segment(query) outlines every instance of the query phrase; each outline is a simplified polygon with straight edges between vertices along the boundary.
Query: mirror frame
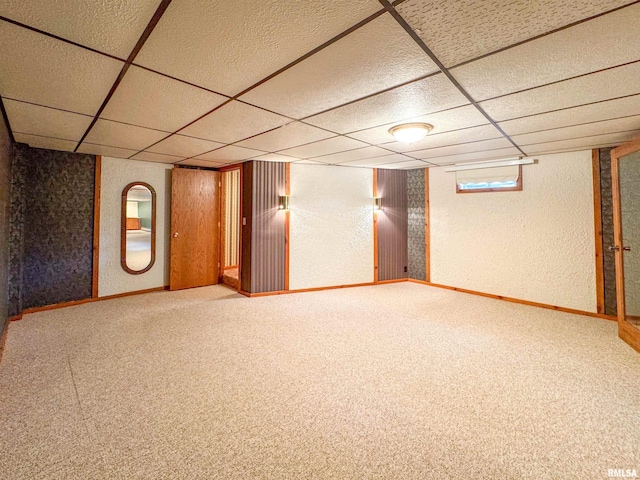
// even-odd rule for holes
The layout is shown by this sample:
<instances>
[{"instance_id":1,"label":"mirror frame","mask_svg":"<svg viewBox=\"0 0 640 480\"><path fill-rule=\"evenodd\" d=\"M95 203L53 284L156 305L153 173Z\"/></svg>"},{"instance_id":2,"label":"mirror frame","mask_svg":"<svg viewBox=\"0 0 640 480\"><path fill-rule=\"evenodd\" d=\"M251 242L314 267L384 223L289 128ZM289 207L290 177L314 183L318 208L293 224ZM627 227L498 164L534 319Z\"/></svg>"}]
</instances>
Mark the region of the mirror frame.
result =
<instances>
[{"instance_id":1,"label":"mirror frame","mask_svg":"<svg viewBox=\"0 0 640 480\"><path fill-rule=\"evenodd\" d=\"M152 186L145 182L131 182L123 190L121 200L121 265L124 271L133 275L140 275L150 270L153 266L155 262L156 244L156 192ZM143 270L133 270L128 267L126 263L126 222L127 200L129 190L135 186L142 186L146 188L151 192L152 201L151 249L151 258L149 263Z\"/></svg>"}]
</instances>

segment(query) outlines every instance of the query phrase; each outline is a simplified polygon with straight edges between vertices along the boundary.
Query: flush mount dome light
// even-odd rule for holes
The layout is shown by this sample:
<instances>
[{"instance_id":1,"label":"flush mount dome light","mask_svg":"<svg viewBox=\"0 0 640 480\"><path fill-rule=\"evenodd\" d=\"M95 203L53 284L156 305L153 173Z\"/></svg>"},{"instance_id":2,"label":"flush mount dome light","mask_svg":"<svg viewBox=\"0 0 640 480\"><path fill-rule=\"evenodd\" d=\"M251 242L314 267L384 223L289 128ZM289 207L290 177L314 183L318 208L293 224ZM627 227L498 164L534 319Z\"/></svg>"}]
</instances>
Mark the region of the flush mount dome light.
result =
<instances>
[{"instance_id":1,"label":"flush mount dome light","mask_svg":"<svg viewBox=\"0 0 640 480\"><path fill-rule=\"evenodd\" d=\"M423 139L433 128L432 125L425 123L406 123L408 124L397 125L388 130L398 141L406 143L413 143Z\"/></svg>"}]
</instances>

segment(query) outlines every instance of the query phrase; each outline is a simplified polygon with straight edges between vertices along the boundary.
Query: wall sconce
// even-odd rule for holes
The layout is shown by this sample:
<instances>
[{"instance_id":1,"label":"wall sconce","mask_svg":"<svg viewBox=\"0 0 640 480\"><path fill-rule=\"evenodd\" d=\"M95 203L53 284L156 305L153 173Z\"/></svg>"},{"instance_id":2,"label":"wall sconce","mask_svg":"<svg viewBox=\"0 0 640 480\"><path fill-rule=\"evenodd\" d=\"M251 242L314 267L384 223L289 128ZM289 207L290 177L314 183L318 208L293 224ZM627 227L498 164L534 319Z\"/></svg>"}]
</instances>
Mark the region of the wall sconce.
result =
<instances>
[{"instance_id":1,"label":"wall sconce","mask_svg":"<svg viewBox=\"0 0 640 480\"><path fill-rule=\"evenodd\" d=\"M374 211L381 211L382 209L382 201L381 197L375 197L374 200Z\"/></svg>"},{"instance_id":2,"label":"wall sconce","mask_svg":"<svg viewBox=\"0 0 640 480\"><path fill-rule=\"evenodd\" d=\"M280 210L289 211L290 209L290 204L289 199L291 198L287 195L282 195L280 196L279 197L279 205L278 209Z\"/></svg>"}]
</instances>

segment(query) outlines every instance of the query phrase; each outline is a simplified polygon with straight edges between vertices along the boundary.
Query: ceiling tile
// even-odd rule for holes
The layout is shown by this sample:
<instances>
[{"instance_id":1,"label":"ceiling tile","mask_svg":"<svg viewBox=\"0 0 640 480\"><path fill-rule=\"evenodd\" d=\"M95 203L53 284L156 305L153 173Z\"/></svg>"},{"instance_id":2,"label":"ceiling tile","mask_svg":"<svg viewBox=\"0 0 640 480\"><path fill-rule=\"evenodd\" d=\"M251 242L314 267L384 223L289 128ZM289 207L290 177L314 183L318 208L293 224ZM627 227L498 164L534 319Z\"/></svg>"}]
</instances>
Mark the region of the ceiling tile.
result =
<instances>
[{"instance_id":1,"label":"ceiling tile","mask_svg":"<svg viewBox=\"0 0 640 480\"><path fill-rule=\"evenodd\" d=\"M346 162L339 164L345 166L358 166L375 167L378 165L386 165L394 163L402 163L413 160L412 158L405 156L401 154L388 154L388 155Z\"/></svg>"},{"instance_id":2,"label":"ceiling tile","mask_svg":"<svg viewBox=\"0 0 640 480\"><path fill-rule=\"evenodd\" d=\"M137 150L126 149L122 148L99 145L83 142L78 149L78 152L83 153L87 153L109 157L119 158L126 159L133 155L137 153Z\"/></svg>"},{"instance_id":3,"label":"ceiling tile","mask_svg":"<svg viewBox=\"0 0 640 480\"><path fill-rule=\"evenodd\" d=\"M437 67L391 15L387 13L254 89L241 98L251 103L297 118L302 118L381 91L438 71Z\"/></svg>"},{"instance_id":4,"label":"ceiling tile","mask_svg":"<svg viewBox=\"0 0 640 480\"><path fill-rule=\"evenodd\" d=\"M311 0L291 2L278 0L219 2L200 0L183 0L171 4L147 41L136 59L137 63L228 95L233 96L290 63L382 8L377 0ZM214 48L223 44L224 48Z\"/></svg>"},{"instance_id":5,"label":"ceiling tile","mask_svg":"<svg viewBox=\"0 0 640 480\"><path fill-rule=\"evenodd\" d=\"M413 152L427 149L472 142L492 139L505 138L493 125L489 124L480 126L455 130L437 134L430 134L421 141L410 144L399 142L394 142L383 144L384 148L395 151L402 152Z\"/></svg>"},{"instance_id":6,"label":"ceiling tile","mask_svg":"<svg viewBox=\"0 0 640 480\"><path fill-rule=\"evenodd\" d=\"M67 151L72 152L75 148L78 142L55 138L19 133L14 134L14 138L17 143L24 143L34 148L40 148L54 150Z\"/></svg>"},{"instance_id":7,"label":"ceiling tile","mask_svg":"<svg viewBox=\"0 0 640 480\"><path fill-rule=\"evenodd\" d=\"M437 74L430 77L342 107L311 117L305 121L311 124L341 133L347 133L426 114L459 106L469 103L453 84L442 74Z\"/></svg>"},{"instance_id":8,"label":"ceiling tile","mask_svg":"<svg viewBox=\"0 0 640 480\"><path fill-rule=\"evenodd\" d=\"M420 159L428 159L446 156L466 153L483 152L499 149L508 148L514 146L506 138L502 137L502 138L474 142L435 148L410 153L411 156Z\"/></svg>"},{"instance_id":9,"label":"ceiling tile","mask_svg":"<svg viewBox=\"0 0 640 480\"><path fill-rule=\"evenodd\" d=\"M188 159L183 161L178 164L180 165L193 166L197 167L212 168L219 168L223 166L228 164L230 162L215 162L203 160L193 159Z\"/></svg>"},{"instance_id":10,"label":"ceiling tile","mask_svg":"<svg viewBox=\"0 0 640 480\"><path fill-rule=\"evenodd\" d=\"M371 158L389 155L391 152L382 148L373 146L366 147L348 151L317 157L314 159L323 163L334 164Z\"/></svg>"},{"instance_id":11,"label":"ceiling tile","mask_svg":"<svg viewBox=\"0 0 640 480\"><path fill-rule=\"evenodd\" d=\"M640 87L637 80L640 76L640 62L581 77L483 102L480 104L495 121L502 121L528 115L536 114L564 108L572 107L639 93Z\"/></svg>"},{"instance_id":12,"label":"ceiling tile","mask_svg":"<svg viewBox=\"0 0 640 480\"><path fill-rule=\"evenodd\" d=\"M227 98L148 71L138 67L131 66L101 115L102 118L113 120L140 126L173 132L222 104Z\"/></svg>"},{"instance_id":13,"label":"ceiling tile","mask_svg":"<svg viewBox=\"0 0 640 480\"><path fill-rule=\"evenodd\" d=\"M427 168L430 166L429 164L419 160L414 160L410 161L383 165L379 165L375 168L386 169L412 169Z\"/></svg>"},{"instance_id":14,"label":"ceiling tile","mask_svg":"<svg viewBox=\"0 0 640 480\"><path fill-rule=\"evenodd\" d=\"M178 156L184 158L193 157L209 151L223 147L225 144L179 135L174 135L147 149L150 152Z\"/></svg>"},{"instance_id":15,"label":"ceiling tile","mask_svg":"<svg viewBox=\"0 0 640 480\"><path fill-rule=\"evenodd\" d=\"M92 121L92 117L20 102L4 99L4 104L13 133L17 132L61 139L79 141Z\"/></svg>"},{"instance_id":16,"label":"ceiling tile","mask_svg":"<svg viewBox=\"0 0 640 480\"><path fill-rule=\"evenodd\" d=\"M529 155L565 151L588 150L595 148L602 148L606 146L617 146L635 138L640 132L640 130L636 131L601 135L580 138L530 145L522 148Z\"/></svg>"},{"instance_id":17,"label":"ceiling tile","mask_svg":"<svg viewBox=\"0 0 640 480\"><path fill-rule=\"evenodd\" d=\"M334 134L299 122L293 122L279 128L254 137L239 143L239 145L262 150L266 152L274 152L313 142L335 136Z\"/></svg>"},{"instance_id":18,"label":"ceiling tile","mask_svg":"<svg viewBox=\"0 0 640 480\"><path fill-rule=\"evenodd\" d=\"M498 125L509 135L515 135L543 130L617 118L634 115L640 112L640 95L635 95L614 100L536 115L502 122Z\"/></svg>"},{"instance_id":19,"label":"ceiling tile","mask_svg":"<svg viewBox=\"0 0 640 480\"><path fill-rule=\"evenodd\" d=\"M290 122L290 119L237 101L232 101L181 131L180 134L226 143L232 143L278 127Z\"/></svg>"},{"instance_id":20,"label":"ceiling tile","mask_svg":"<svg viewBox=\"0 0 640 480\"><path fill-rule=\"evenodd\" d=\"M512 138L519 146L524 147L531 144L544 143L568 139L629 131L636 130L640 130L640 115L617 119L609 120L581 125L566 127L513 136Z\"/></svg>"},{"instance_id":21,"label":"ceiling tile","mask_svg":"<svg viewBox=\"0 0 640 480\"><path fill-rule=\"evenodd\" d=\"M451 164L485 160L500 159L509 157L522 156L522 154L516 147L509 147L511 148L506 148L488 151L468 153L430 158L429 157L428 162L439 165Z\"/></svg>"},{"instance_id":22,"label":"ceiling tile","mask_svg":"<svg viewBox=\"0 0 640 480\"><path fill-rule=\"evenodd\" d=\"M174 163L183 160L185 156L179 156L165 155L156 153L148 152L141 152L130 158L133 160L137 160L153 162L162 163Z\"/></svg>"},{"instance_id":23,"label":"ceiling tile","mask_svg":"<svg viewBox=\"0 0 640 480\"><path fill-rule=\"evenodd\" d=\"M17 0L5 0L0 3L0 15L94 49L126 59L129 55L154 14L159 4L159 0L113 1L99 1L89 2L82 0L48 1L44 2Z\"/></svg>"},{"instance_id":24,"label":"ceiling tile","mask_svg":"<svg viewBox=\"0 0 640 480\"><path fill-rule=\"evenodd\" d=\"M640 5L638 4L598 18L487 57L450 71L473 98L478 101L557 81L638 60L638 51L640 51L640 37L637 33L637 26L640 22Z\"/></svg>"},{"instance_id":25,"label":"ceiling tile","mask_svg":"<svg viewBox=\"0 0 640 480\"><path fill-rule=\"evenodd\" d=\"M0 22L0 72L0 96L90 115L95 115L111 88L123 65L121 62L51 38L5 22Z\"/></svg>"},{"instance_id":26,"label":"ceiling tile","mask_svg":"<svg viewBox=\"0 0 640 480\"><path fill-rule=\"evenodd\" d=\"M135 126L99 119L87 136L85 142L128 149L133 149L138 151L143 150L167 136L167 133Z\"/></svg>"},{"instance_id":27,"label":"ceiling tile","mask_svg":"<svg viewBox=\"0 0 640 480\"><path fill-rule=\"evenodd\" d=\"M280 153L291 156L297 157L303 159L322 156L339 152L361 148L366 146L365 143L346 137L339 136L301 146L281 151Z\"/></svg>"},{"instance_id":28,"label":"ceiling tile","mask_svg":"<svg viewBox=\"0 0 640 480\"><path fill-rule=\"evenodd\" d=\"M314 160L304 159L295 162L293 163L300 164L319 165L326 165L325 163L319 162Z\"/></svg>"},{"instance_id":29,"label":"ceiling tile","mask_svg":"<svg viewBox=\"0 0 640 480\"><path fill-rule=\"evenodd\" d=\"M540 1L520 0L486 0L481 2L473 0L454 1L430 0L407 0L397 7L398 11L444 64L449 67L460 63L551 31L564 26L626 4L629 0L544 0Z\"/></svg>"},{"instance_id":30,"label":"ceiling tile","mask_svg":"<svg viewBox=\"0 0 640 480\"><path fill-rule=\"evenodd\" d=\"M431 136L451 130L455 130L473 126L487 124L488 120L472 104L460 107L451 109L445 111L422 116L409 118L364 130L354 132L347 134L351 137L373 144L379 144L393 142L393 136L389 133L389 129L394 126L399 124L413 122L420 122L432 124L434 128L428 136ZM407 145L407 149L416 149L407 144L402 145Z\"/></svg>"},{"instance_id":31,"label":"ceiling tile","mask_svg":"<svg viewBox=\"0 0 640 480\"><path fill-rule=\"evenodd\" d=\"M247 159L256 157L264 154L265 152L237 146L230 145L220 149L198 156L197 159L211 161L223 162L227 163L245 160Z\"/></svg>"},{"instance_id":32,"label":"ceiling tile","mask_svg":"<svg viewBox=\"0 0 640 480\"><path fill-rule=\"evenodd\" d=\"M274 153L262 155L252 158L252 160L264 161L279 162L289 163L290 162L295 162L301 159L297 158L288 156Z\"/></svg>"}]
</instances>

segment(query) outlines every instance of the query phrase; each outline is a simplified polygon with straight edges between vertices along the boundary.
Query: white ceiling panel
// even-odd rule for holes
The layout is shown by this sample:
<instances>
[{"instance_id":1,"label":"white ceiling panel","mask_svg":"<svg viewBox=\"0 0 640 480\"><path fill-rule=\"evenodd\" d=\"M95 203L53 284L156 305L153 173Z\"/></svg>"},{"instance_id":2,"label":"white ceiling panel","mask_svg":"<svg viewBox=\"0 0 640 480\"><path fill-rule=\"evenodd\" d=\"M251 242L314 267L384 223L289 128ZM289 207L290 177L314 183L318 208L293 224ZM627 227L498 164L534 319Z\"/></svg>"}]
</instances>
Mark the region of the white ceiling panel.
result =
<instances>
[{"instance_id":1,"label":"white ceiling panel","mask_svg":"<svg viewBox=\"0 0 640 480\"><path fill-rule=\"evenodd\" d=\"M293 122L279 128L254 137L239 143L240 146L258 149L268 152L274 152L329 138L335 135L331 133L299 122Z\"/></svg>"},{"instance_id":2,"label":"white ceiling panel","mask_svg":"<svg viewBox=\"0 0 640 480\"><path fill-rule=\"evenodd\" d=\"M78 149L78 152L117 158L126 159L133 155L137 153L137 150L126 149L122 148L99 145L83 142Z\"/></svg>"},{"instance_id":3,"label":"white ceiling panel","mask_svg":"<svg viewBox=\"0 0 640 480\"><path fill-rule=\"evenodd\" d=\"M408 0L396 7L399 12L445 65L449 67L460 63L551 31L564 26L626 4L629 0L487 0L483 1L469 0L452 1L432 0Z\"/></svg>"},{"instance_id":4,"label":"white ceiling panel","mask_svg":"<svg viewBox=\"0 0 640 480\"><path fill-rule=\"evenodd\" d=\"M311 117L305 121L311 124L341 133L347 133L397 121L403 119L419 116L467 104L467 100L449 80L442 74L437 74L430 77L342 107Z\"/></svg>"},{"instance_id":5,"label":"white ceiling panel","mask_svg":"<svg viewBox=\"0 0 640 480\"><path fill-rule=\"evenodd\" d=\"M370 158L351 161L340 163L339 164L343 166L354 166L375 167L379 165L386 165L396 163L404 163L415 160L409 157L399 154L389 154L384 156ZM322 161L322 157L316 160Z\"/></svg>"},{"instance_id":6,"label":"white ceiling panel","mask_svg":"<svg viewBox=\"0 0 640 480\"><path fill-rule=\"evenodd\" d=\"M170 155L179 156L183 158L193 157L209 151L223 147L225 144L179 135L174 135L147 149L149 152Z\"/></svg>"},{"instance_id":7,"label":"white ceiling panel","mask_svg":"<svg viewBox=\"0 0 640 480\"><path fill-rule=\"evenodd\" d=\"M361 148L368 145L364 143L347 137L339 136L309 144L281 151L280 153L291 156L297 157L301 159L311 158Z\"/></svg>"},{"instance_id":8,"label":"white ceiling panel","mask_svg":"<svg viewBox=\"0 0 640 480\"><path fill-rule=\"evenodd\" d=\"M264 161L277 162L282 162L286 163L293 162L300 160L299 158L292 157L280 154L274 153L262 155L252 158L252 160Z\"/></svg>"},{"instance_id":9,"label":"white ceiling panel","mask_svg":"<svg viewBox=\"0 0 640 480\"><path fill-rule=\"evenodd\" d=\"M637 32L637 26L640 22L640 3L598 18L487 57L455 69L451 72L472 97L478 101L557 81L638 60L640 48L640 36ZM584 51L588 44L588 54Z\"/></svg>"},{"instance_id":10,"label":"white ceiling panel","mask_svg":"<svg viewBox=\"0 0 640 480\"><path fill-rule=\"evenodd\" d=\"M300 164L319 165L326 165L325 163L319 162L314 160L304 159L295 162L293 163Z\"/></svg>"},{"instance_id":11,"label":"white ceiling panel","mask_svg":"<svg viewBox=\"0 0 640 480\"><path fill-rule=\"evenodd\" d=\"M113 1L96 1L76 0L50 1L0 0L0 15L94 49L126 59L129 55L154 14L160 2L159 0Z\"/></svg>"},{"instance_id":12,"label":"white ceiling panel","mask_svg":"<svg viewBox=\"0 0 640 480\"><path fill-rule=\"evenodd\" d=\"M419 160L411 160L411 161L396 163L381 165L379 165L375 168L388 169L400 169L404 170L409 169L414 169L427 168L430 166L429 164Z\"/></svg>"},{"instance_id":13,"label":"white ceiling panel","mask_svg":"<svg viewBox=\"0 0 640 480\"><path fill-rule=\"evenodd\" d=\"M536 114L564 108L573 107L599 101L640 93L640 85L637 80L640 76L640 62L581 77L483 102L480 104L495 121L502 121L528 115Z\"/></svg>"},{"instance_id":14,"label":"white ceiling panel","mask_svg":"<svg viewBox=\"0 0 640 480\"><path fill-rule=\"evenodd\" d=\"M236 101L232 101L181 131L180 134L226 143L232 143L278 127L290 122L288 118Z\"/></svg>"},{"instance_id":15,"label":"white ceiling panel","mask_svg":"<svg viewBox=\"0 0 640 480\"><path fill-rule=\"evenodd\" d=\"M193 166L197 167L212 168L219 168L225 165L229 164L229 162L218 162L202 160L194 159L188 159L183 161L178 164L180 165Z\"/></svg>"},{"instance_id":16,"label":"white ceiling panel","mask_svg":"<svg viewBox=\"0 0 640 480\"><path fill-rule=\"evenodd\" d=\"M237 94L300 57L382 8L377 0L311 0L291 2L278 0L218 2L203 0L181 0L170 5L136 59L137 63L231 96Z\"/></svg>"},{"instance_id":17,"label":"white ceiling panel","mask_svg":"<svg viewBox=\"0 0 640 480\"><path fill-rule=\"evenodd\" d=\"M509 135L515 135L543 130L611 119L634 115L640 112L640 95L635 95L614 100L562 110L501 122L500 127Z\"/></svg>"},{"instance_id":18,"label":"white ceiling panel","mask_svg":"<svg viewBox=\"0 0 640 480\"><path fill-rule=\"evenodd\" d=\"M228 163L246 160L247 159L256 157L264 154L265 152L237 146L230 145L214 151L198 156L197 159L211 161L223 162Z\"/></svg>"},{"instance_id":19,"label":"white ceiling panel","mask_svg":"<svg viewBox=\"0 0 640 480\"><path fill-rule=\"evenodd\" d=\"M428 160L428 159L452 155L479 152L486 152L498 149L509 148L513 146L505 137L496 139L453 145L414 152L409 153L415 158Z\"/></svg>"},{"instance_id":20,"label":"white ceiling panel","mask_svg":"<svg viewBox=\"0 0 640 480\"><path fill-rule=\"evenodd\" d=\"M427 161L434 164L440 165L444 165L484 160L500 159L509 157L522 156L522 154L516 147L509 147L511 148L506 148L488 151L468 153L430 158Z\"/></svg>"},{"instance_id":21,"label":"white ceiling panel","mask_svg":"<svg viewBox=\"0 0 640 480\"><path fill-rule=\"evenodd\" d=\"M162 163L174 163L185 159L183 156L179 156L165 155L156 153L148 152L141 152L130 158L133 160L137 160L153 162Z\"/></svg>"},{"instance_id":22,"label":"white ceiling panel","mask_svg":"<svg viewBox=\"0 0 640 480\"><path fill-rule=\"evenodd\" d=\"M399 142L395 142L384 144L384 148L403 153L418 151L426 149L441 147L484 140L505 138L492 124L446 132L434 135L430 134L421 141L410 144Z\"/></svg>"},{"instance_id":23,"label":"white ceiling panel","mask_svg":"<svg viewBox=\"0 0 640 480\"><path fill-rule=\"evenodd\" d=\"M334 164L360 160L389 155L391 152L382 148L373 146L366 147L348 151L317 157L314 159L323 163Z\"/></svg>"},{"instance_id":24,"label":"white ceiling panel","mask_svg":"<svg viewBox=\"0 0 640 480\"><path fill-rule=\"evenodd\" d=\"M14 138L17 143L24 143L34 148L40 148L54 150L67 151L72 152L75 148L78 142L55 138L19 133L14 134Z\"/></svg>"},{"instance_id":25,"label":"white ceiling panel","mask_svg":"<svg viewBox=\"0 0 640 480\"><path fill-rule=\"evenodd\" d=\"M601 135L582 138L565 140L536 144L523 147L523 150L529 155L541 153L549 153L566 151L589 150L593 148L602 148L606 146L617 146L634 138L640 134L640 130L636 131Z\"/></svg>"},{"instance_id":26,"label":"white ceiling panel","mask_svg":"<svg viewBox=\"0 0 640 480\"><path fill-rule=\"evenodd\" d=\"M35 135L62 139L79 141L92 121L92 117L20 102L4 99L4 104L12 131Z\"/></svg>"},{"instance_id":27,"label":"white ceiling panel","mask_svg":"<svg viewBox=\"0 0 640 480\"><path fill-rule=\"evenodd\" d=\"M87 136L85 142L134 150L143 150L151 145L167 136L167 133L135 126L99 119Z\"/></svg>"},{"instance_id":28,"label":"white ceiling panel","mask_svg":"<svg viewBox=\"0 0 640 480\"><path fill-rule=\"evenodd\" d=\"M512 138L519 146L524 147L531 144L543 143L575 138L623 132L635 130L640 130L640 115L623 118L561 128L536 132L513 136Z\"/></svg>"},{"instance_id":29,"label":"white ceiling panel","mask_svg":"<svg viewBox=\"0 0 640 480\"><path fill-rule=\"evenodd\" d=\"M297 118L302 118L398 85L437 71L437 67L391 15L387 13L371 22L246 94L240 99Z\"/></svg>"},{"instance_id":30,"label":"white ceiling panel","mask_svg":"<svg viewBox=\"0 0 640 480\"><path fill-rule=\"evenodd\" d=\"M430 132L429 137L450 130L455 130L480 125L487 124L488 120L472 105L465 106L456 108L432 114L400 120L380 126L355 132L349 133L348 136L373 144L377 144L393 142L394 138L389 132L390 128L399 124L413 122L419 122L428 123L434 126L434 129ZM415 149L407 145L407 149Z\"/></svg>"},{"instance_id":31,"label":"white ceiling panel","mask_svg":"<svg viewBox=\"0 0 640 480\"><path fill-rule=\"evenodd\" d=\"M100 117L140 126L173 132L222 104L227 98L148 71L131 65Z\"/></svg>"},{"instance_id":32,"label":"white ceiling panel","mask_svg":"<svg viewBox=\"0 0 640 480\"><path fill-rule=\"evenodd\" d=\"M121 62L51 38L5 22L0 22L0 72L0 95L15 99L90 115L95 115L112 86L123 65Z\"/></svg>"}]
</instances>

